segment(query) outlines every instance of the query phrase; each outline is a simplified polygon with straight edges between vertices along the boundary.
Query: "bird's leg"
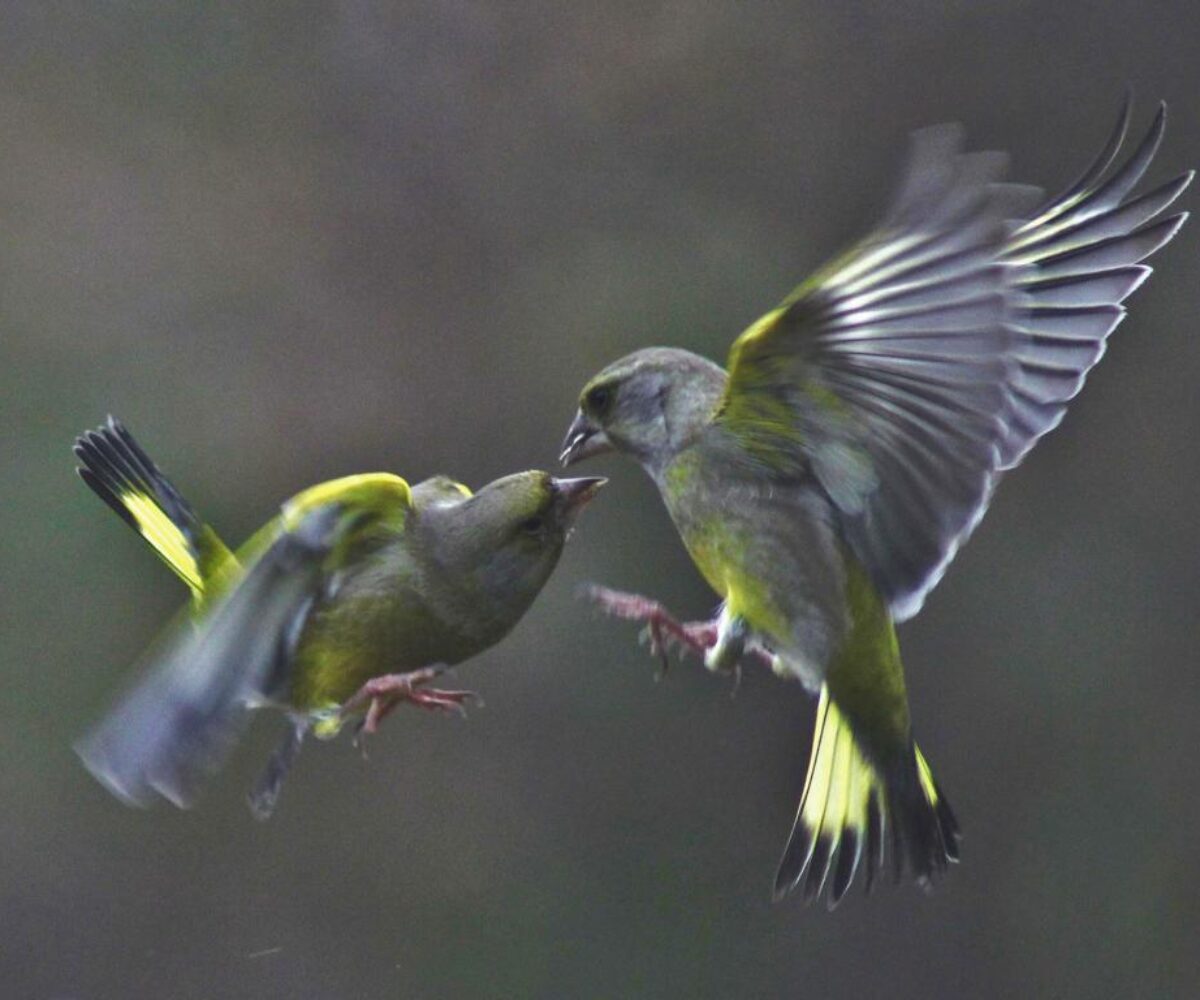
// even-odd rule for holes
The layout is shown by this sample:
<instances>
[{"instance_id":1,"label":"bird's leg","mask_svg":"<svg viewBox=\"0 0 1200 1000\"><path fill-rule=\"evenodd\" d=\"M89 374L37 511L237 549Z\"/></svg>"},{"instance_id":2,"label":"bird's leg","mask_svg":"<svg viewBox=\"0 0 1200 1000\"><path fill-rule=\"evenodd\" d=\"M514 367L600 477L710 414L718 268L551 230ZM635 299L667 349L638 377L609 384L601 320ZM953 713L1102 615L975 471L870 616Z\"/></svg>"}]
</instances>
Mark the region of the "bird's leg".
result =
<instances>
[{"instance_id":1,"label":"bird's leg","mask_svg":"<svg viewBox=\"0 0 1200 1000\"><path fill-rule=\"evenodd\" d=\"M691 651L703 656L707 668L716 671L731 671L740 679L737 669L741 658L750 658L773 669L776 658L772 652L750 636L750 630L743 618L728 615L724 610L716 620L681 623L658 601L642 596L589 584L583 594L606 612L621 619L646 623L643 635L649 642L652 654L661 657L663 674L668 668L667 652L674 646L684 653Z\"/></svg>"},{"instance_id":2,"label":"bird's leg","mask_svg":"<svg viewBox=\"0 0 1200 1000\"><path fill-rule=\"evenodd\" d=\"M287 730L280 744L270 757L266 768L248 794L248 803L255 818L259 820L267 820L274 810L282 784L297 756L304 738L308 731L309 723L306 719L293 718L288 720Z\"/></svg>"},{"instance_id":3,"label":"bird's leg","mask_svg":"<svg viewBox=\"0 0 1200 1000\"><path fill-rule=\"evenodd\" d=\"M735 696L740 686L741 678L741 660L746 651L750 630L744 618L730 613L727 606L723 606L717 622L716 631L716 640L704 654L704 664L711 672L732 673L733 681L731 697Z\"/></svg>"},{"instance_id":4,"label":"bird's leg","mask_svg":"<svg viewBox=\"0 0 1200 1000\"><path fill-rule=\"evenodd\" d=\"M715 640L704 654L705 666L713 672L733 673L734 683L731 696L736 695L741 683L741 665L744 660L751 659L782 675L782 660L758 640L752 637L752 631L743 617L731 614L724 605L718 618L711 626L715 633Z\"/></svg>"},{"instance_id":5,"label":"bird's leg","mask_svg":"<svg viewBox=\"0 0 1200 1000\"><path fill-rule=\"evenodd\" d=\"M358 728L359 734L374 734L381 721L403 702L408 702L422 708L465 715L465 704L469 699L481 704L477 693L467 690L428 688L424 686L442 674L446 668L438 666L403 673L384 675L370 679L349 699L339 708L339 715L343 718L359 712L366 706L366 712Z\"/></svg>"},{"instance_id":6,"label":"bird's leg","mask_svg":"<svg viewBox=\"0 0 1200 1000\"><path fill-rule=\"evenodd\" d=\"M730 613L727 606L723 606L717 621L715 642L704 652L704 664L710 670L716 672L728 672L736 670L740 660L746 649L749 632L748 626L744 618Z\"/></svg>"},{"instance_id":7,"label":"bird's leg","mask_svg":"<svg viewBox=\"0 0 1200 1000\"><path fill-rule=\"evenodd\" d=\"M661 659L662 673L666 673L669 665L668 653L673 646L684 653L691 651L703 656L717 641L717 623L708 621L681 623L658 601L640 595L618 591L596 585L588 585L583 594L607 613L621 619L646 623L641 637L648 642L651 653Z\"/></svg>"}]
</instances>

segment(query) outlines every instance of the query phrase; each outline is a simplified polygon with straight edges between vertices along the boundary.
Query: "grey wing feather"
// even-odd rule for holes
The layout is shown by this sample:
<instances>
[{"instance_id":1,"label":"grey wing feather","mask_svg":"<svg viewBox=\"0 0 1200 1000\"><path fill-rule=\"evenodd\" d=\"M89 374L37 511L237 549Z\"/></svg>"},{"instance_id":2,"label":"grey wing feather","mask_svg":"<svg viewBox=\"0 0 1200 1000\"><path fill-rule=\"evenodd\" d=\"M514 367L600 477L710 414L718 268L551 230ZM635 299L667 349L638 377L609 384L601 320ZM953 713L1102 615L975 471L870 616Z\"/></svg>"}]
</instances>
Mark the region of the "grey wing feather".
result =
<instances>
[{"instance_id":1,"label":"grey wing feather","mask_svg":"<svg viewBox=\"0 0 1200 1000\"><path fill-rule=\"evenodd\" d=\"M1125 129L1126 111L1106 149L1113 148L1100 170L1089 173L1016 231L1002 258L1016 269L1015 284L1025 300L1011 323L1017 339L1013 354L1019 369L1011 384L999 454L999 469L1009 469L1017 465L1039 439L1061 421L1068 402L1080 391L1089 371L1104 354L1107 337L1125 317L1123 301L1151 274L1151 267L1140 263L1171 240L1186 219L1186 213L1158 218L1192 182L1191 170L1139 197L1125 201L1144 174L1160 144L1165 127L1165 105L1161 105L1151 127L1127 161L1105 181L1102 175L1118 152Z\"/></svg>"},{"instance_id":2,"label":"grey wing feather","mask_svg":"<svg viewBox=\"0 0 1200 1000\"><path fill-rule=\"evenodd\" d=\"M893 210L877 241L899 252L884 268L871 266L848 287L836 272L814 298L821 315L807 317L818 329L810 378L849 406L845 418L810 420L808 453L814 472L842 512L844 534L899 619L913 613L982 513L992 489L1005 383L1013 367L1007 357L1013 336L1006 323L1012 309L1009 269L997 259L1012 231L1006 215L1015 204L1026 210L1038 194L999 183L1003 157L961 154L956 131L928 130L917 134L899 209ZM863 478L850 472L846 457L857 447L875 476L868 491L845 486ZM930 175L923 183L911 179L913 172Z\"/></svg>"},{"instance_id":3,"label":"grey wing feather","mask_svg":"<svg viewBox=\"0 0 1200 1000\"><path fill-rule=\"evenodd\" d=\"M1129 198L1161 143L1165 119L1163 108L1129 158L1109 173L1124 141L1128 104L1099 156L1071 187L1036 211L1034 189L999 183L1004 159L996 154L963 154L955 127L916 133L909 165L893 208L876 233L800 289L735 344L724 414L761 462L787 473L778 456L795 447L786 437L772 440L736 397L767 393L790 405L803 443L803 458L839 509L845 538L878 586L897 621L914 615L987 508L998 475L1017 464L1041 436L1057 425L1125 313L1121 304L1151 273L1143 260L1168 242L1186 216L1161 217L1193 178L1188 172L1140 196Z\"/></svg>"},{"instance_id":4,"label":"grey wing feather","mask_svg":"<svg viewBox=\"0 0 1200 1000\"><path fill-rule=\"evenodd\" d=\"M109 791L129 805L147 806L158 794L183 808L192 804L202 778L224 760L245 723L249 705L263 694L277 668L287 634L294 628L296 615L311 606L311 595L320 587L322 564L329 548L336 508L317 509L293 531L283 533L196 629L190 630L169 647L149 676L136 686L114 710L75 746L85 766Z\"/></svg>"},{"instance_id":5,"label":"grey wing feather","mask_svg":"<svg viewBox=\"0 0 1200 1000\"><path fill-rule=\"evenodd\" d=\"M1165 126L1165 107L1161 107L1147 133L1125 163L1104 179L1120 150L1128 123L1128 104L1102 152L1078 181L1011 233L997 257L1012 292L1006 296L1004 330L981 343L979 332L966 332L966 344L940 353L937 362L945 371L953 366L973 384L970 396L960 385L952 395L935 384L932 367L904 381L910 396L883 447L900 459L915 452L906 438L921 440L921 428L945 436L945 421L962 419L967 425L939 441L943 456L951 456L951 468L936 469L937 453L916 458L896 487L899 504L877 512L873 522L860 522L858 547L884 588L898 621L914 614L985 511L997 474L1018 464L1039 438L1060 423L1069 401L1081 390L1088 372L1103 356L1107 338L1126 315L1121 302L1147 278L1151 269L1140 262L1167 243L1183 223L1185 215L1157 219L1190 184L1190 171L1137 198L1126 200L1144 174L1160 144ZM963 450L963 441L981 446L989 439L996 450L981 478L982 447ZM923 390L948 408L937 411L914 401ZM881 391L872 386L871 405L879 408ZM912 532L914 523L934 527L931 533ZM921 405L925 406L924 428L917 425ZM927 418L934 413L943 418L940 427ZM969 364L968 372L956 365L956 356ZM970 360L972 344L985 347Z\"/></svg>"}]
</instances>

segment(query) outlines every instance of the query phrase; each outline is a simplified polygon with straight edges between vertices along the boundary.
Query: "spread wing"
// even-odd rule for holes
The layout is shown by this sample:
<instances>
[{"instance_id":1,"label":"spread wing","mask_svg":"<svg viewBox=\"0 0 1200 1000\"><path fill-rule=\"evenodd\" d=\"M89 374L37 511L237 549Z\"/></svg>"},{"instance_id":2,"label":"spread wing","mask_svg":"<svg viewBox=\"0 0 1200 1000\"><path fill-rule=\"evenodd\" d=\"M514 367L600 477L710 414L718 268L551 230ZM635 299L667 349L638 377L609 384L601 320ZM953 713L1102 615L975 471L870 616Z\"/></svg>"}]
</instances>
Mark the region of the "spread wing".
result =
<instances>
[{"instance_id":1,"label":"spread wing","mask_svg":"<svg viewBox=\"0 0 1200 1000\"><path fill-rule=\"evenodd\" d=\"M90 772L115 795L130 804L148 805L157 793L180 806L191 805L203 777L221 764L246 721L247 708L263 701L287 669L296 637L333 573L381 527L391 531L401 527L412 502L408 486L398 477L379 474L353 477L316 486L288 502L281 516L261 531L243 552L244 574L216 599L206 603L200 620L177 630L156 654L151 671L75 748Z\"/></svg>"},{"instance_id":2,"label":"spread wing","mask_svg":"<svg viewBox=\"0 0 1200 1000\"><path fill-rule=\"evenodd\" d=\"M1003 160L997 153L963 154L958 129L943 126L916 134L900 193L886 219L849 253L831 263L740 336L731 350L728 385L716 418L765 474L780 477L814 474L840 513L845 536L899 621L914 614L983 514L999 473L1017 464L1039 438L1057 424L1125 312L1121 303L1151 272L1141 262L1175 235L1186 215L1159 217L1192 180L1190 171L1140 197L1129 197L1156 152L1163 133L1165 107L1125 163L1108 173L1124 141L1129 109L1127 101L1114 132L1093 165L1065 192L1031 213L1034 190L1000 183Z\"/></svg>"}]
</instances>

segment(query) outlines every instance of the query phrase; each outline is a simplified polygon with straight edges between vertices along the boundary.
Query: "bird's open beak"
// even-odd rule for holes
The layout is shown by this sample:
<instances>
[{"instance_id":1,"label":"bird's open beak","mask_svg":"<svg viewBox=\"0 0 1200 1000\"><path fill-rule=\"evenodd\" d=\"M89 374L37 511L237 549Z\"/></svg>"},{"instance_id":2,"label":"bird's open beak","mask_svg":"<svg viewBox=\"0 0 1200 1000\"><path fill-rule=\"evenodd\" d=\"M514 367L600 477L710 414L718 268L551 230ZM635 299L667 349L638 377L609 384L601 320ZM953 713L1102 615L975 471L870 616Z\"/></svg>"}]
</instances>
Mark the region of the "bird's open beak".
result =
<instances>
[{"instance_id":1,"label":"bird's open beak","mask_svg":"<svg viewBox=\"0 0 1200 1000\"><path fill-rule=\"evenodd\" d=\"M560 459L563 466L569 466L590 457L613 450L611 443L603 431L593 423L583 412L579 411L569 428L564 441Z\"/></svg>"},{"instance_id":2,"label":"bird's open beak","mask_svg":"<svg viewBox=\"0 0 1200 1000\"><path fill-rule=\"evenodd\" d=\"M552 478L552 486L565 523L570 524L595 495L607 482L607 478L597 477L582 477L567 479Z\"/></svg>"}]
</instances>

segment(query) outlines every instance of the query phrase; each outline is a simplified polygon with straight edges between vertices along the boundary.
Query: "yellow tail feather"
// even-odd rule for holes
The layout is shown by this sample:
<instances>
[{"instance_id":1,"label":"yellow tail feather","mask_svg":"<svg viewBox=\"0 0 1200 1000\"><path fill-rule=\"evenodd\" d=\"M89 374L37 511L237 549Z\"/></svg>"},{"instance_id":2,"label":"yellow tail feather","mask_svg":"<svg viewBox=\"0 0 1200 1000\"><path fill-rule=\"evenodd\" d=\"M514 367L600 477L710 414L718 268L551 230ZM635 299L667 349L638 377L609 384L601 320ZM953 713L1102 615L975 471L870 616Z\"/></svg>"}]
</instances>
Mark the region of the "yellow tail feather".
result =
<instances>
[{"instance_id":1,"label":"yellow tail feather","mask_svg":"<svg viewBox=\"0 0 1200 1000\"><path fill-rule=\"evenodd\" d=\"M166 563L197 596L202 595L204 584L197 557L185 535L156 503L153 497L134 490L117 494L117 498L133 517L136 529Z\"/></svg>"},{"instance_id":2,"label":"yellow tail feather","mask_svg":"<svg viewBox=\"0 0 1200 1000\"><path fill-rule=\"evenodd\" d=\"M802 883L805 898L812 899L826 892L830 907L835 906L850 886L860 865L864 865L868 889L885 859L885 832L891 831L893 863L898 880L906 863L923 882L957 858L958 827L949 806L933 779L927 762L913 743L894 760L877 762L865 753L849 722L823 685L821 691L807 776L795 823L776 878L775 891L777 899Z\"/></svg>"},{"instance_id":3,"label":"yellow tail feather","mask_svg":"<svg viewBox=\"0 0 1200 1000\"><path fill-rule=\"evenodd\" d=\"M156 552L190 589L197 603L208 597L218 576L237 565L233 555L208 526L204 524L122 424L110 415L105 426L81 435L76 441L74 452L82 463L77 471L86 484L151 545Z\"/></svg>"}]
</instances>

